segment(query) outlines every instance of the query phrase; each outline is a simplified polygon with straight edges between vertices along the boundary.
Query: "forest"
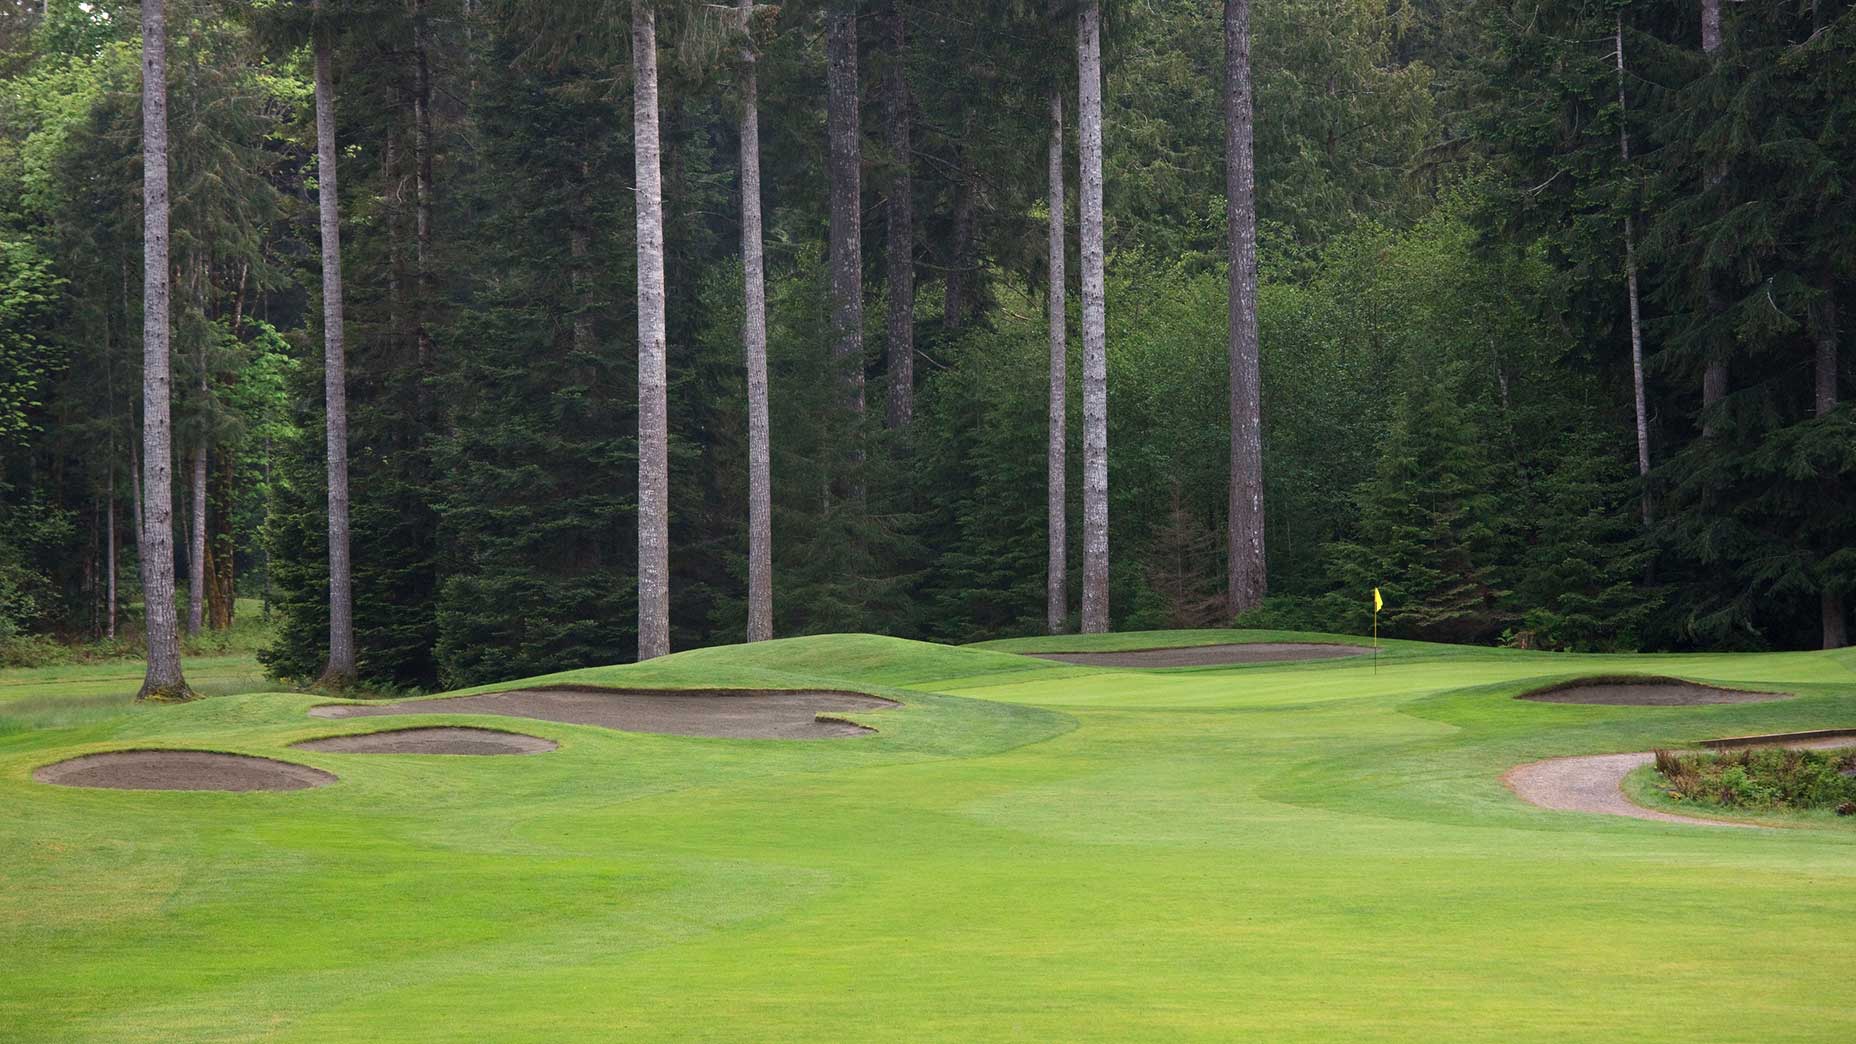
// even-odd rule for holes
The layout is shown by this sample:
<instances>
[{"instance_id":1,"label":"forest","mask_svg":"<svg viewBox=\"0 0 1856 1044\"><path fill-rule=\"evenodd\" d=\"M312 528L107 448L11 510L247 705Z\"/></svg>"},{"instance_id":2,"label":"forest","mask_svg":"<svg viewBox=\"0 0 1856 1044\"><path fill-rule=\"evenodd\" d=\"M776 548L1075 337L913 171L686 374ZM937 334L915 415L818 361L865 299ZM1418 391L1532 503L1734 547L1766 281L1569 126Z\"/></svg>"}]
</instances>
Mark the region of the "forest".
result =
<instances>
[{"instance_id":1,"label":"forest","mask_svg":"<svg viewBox=\"0 0 1856 1044\"><path fill-rule=\"evenodd\" d=\"M0 0L0 662L19 665L71 644L135 650L232 627L235 609L275 622L263 662L278 679L407 690L462 686L768 637L858 631L954 642L1071 631L1236 626L1368 633L1379 588L1385 636L1570 651L1794 649L1845 646L1856 574L1856 429L1848 329L1856 309L1856 5L1844 0L794 0L787 4L653 0Z\"/></svg>"}]
</instances>

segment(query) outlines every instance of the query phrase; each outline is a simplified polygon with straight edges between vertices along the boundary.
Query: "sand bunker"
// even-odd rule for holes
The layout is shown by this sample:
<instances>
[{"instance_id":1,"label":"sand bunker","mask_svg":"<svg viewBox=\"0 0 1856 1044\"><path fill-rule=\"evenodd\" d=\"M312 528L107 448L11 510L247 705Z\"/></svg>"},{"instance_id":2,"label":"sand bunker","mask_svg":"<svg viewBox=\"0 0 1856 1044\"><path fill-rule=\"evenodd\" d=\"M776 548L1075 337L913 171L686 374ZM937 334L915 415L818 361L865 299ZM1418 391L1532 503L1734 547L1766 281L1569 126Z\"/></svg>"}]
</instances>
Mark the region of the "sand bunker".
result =
<instances>
[{"instance_id":1,"label":"sand bunker","mask_svg":"<svg viewBox=\"0 0 1856 1044\"><path fill-rule=\"evenodd\" d=\"M1620 786L1628 773L1655 760L1652 752L1627 753L1556 758L1517 766L1502 777L1503 782L1524 801L1550 809L1614 815L1647 820L1724 827L1745 827L1749 824L1671 814L1644 808L1627 799ZM1719 749L1760 746L1806 747L1814 749L1833 749L1856 746L1856 730L1826 730L1818 732L1753 736L1707 741L1703 745Z\"/></svg>"},{"instance_id":2,"label":"sand bunker","mask_svg":"<svg viewBox=\"0 0 1856 1044\"><path fill-rule=\"evenodd\" d=\"M558 748L558 744L548 739L496 730L464 727L443 726L398 729L378 732L313 739L292 744L292 748L334 753L357 754L511 755L547 752Z\"/></svg>"},{"instance_id":3,"label":"sand bunker","mask_svg":"<svg viewBox=\"0 0 1856 1044\"><path fill-rule=\"evenodd\" d=\"M311 709L312 716L331 718L416 714L490 714L596 726L628 731L692 736L771 739L820 739L852 737L871 733L872 729L820 715L887 709L898 705L891 701L860 694L821 691L691 690L686 691L573 688L545 688L400 703L325 705Z\"/></svg>"},{"instance_id":4,"label":"sand bunker","mask_svg":"<svg viewBox=\"0 0 1856 1044\"><path fill-rule=\"evenodd\" d=\"M1787 693L1732 690L1677 679L1645 676L1641 678L1609 677L1573 681L1522 694L1516 698L1533 701L1568 704L1676 707L1764 702L1791 698Z\"/></svg>"},{"instance_id":5,"label":"sand bunker","mask_svg":"<svg viewBox=\"0 0 1856 1044\"><path fill-rule=\"evenodd\" d=\"M41 782L65 786L141 790L245 791L310 789L337 781L337 776L310 767L266 758L202 751L178 750L133 750L86 755L38 768L33 777Z\"/></svg>"},{"instance_id":6,"label":"sand bunker","mask_svg":"<svg viewBox=\"0 0 1856 1044\"><path fill-rule=\"evenodd\" d=\"M1155 668L1208 666L1339 658L1373 653L1372 648L1349 645L1309 643L1239 643L1188 647L1112 652L1043 652L1026 654L1037 658L1073 664L1104 667Z\"/></svg>"}]
</instances>

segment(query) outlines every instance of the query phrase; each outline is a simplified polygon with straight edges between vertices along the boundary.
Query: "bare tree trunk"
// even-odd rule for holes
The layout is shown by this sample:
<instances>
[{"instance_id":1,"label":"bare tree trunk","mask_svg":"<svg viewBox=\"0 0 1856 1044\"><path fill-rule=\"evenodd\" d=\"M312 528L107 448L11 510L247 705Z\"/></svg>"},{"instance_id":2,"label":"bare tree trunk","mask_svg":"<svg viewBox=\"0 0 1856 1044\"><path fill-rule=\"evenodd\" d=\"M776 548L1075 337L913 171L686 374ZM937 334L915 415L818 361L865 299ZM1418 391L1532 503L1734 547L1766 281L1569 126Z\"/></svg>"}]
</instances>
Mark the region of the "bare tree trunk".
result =
<instances>
[{"instance_id":1,"label":"bare tree trunk","mask_svg":"<svg viewBox=\"0 0 1856 1044\"><path fill-rule=\"evenodd\" d=\"M1105 290L1103 224L1103 159L1099 0L1089 0L1080 9L1078 27L1079 82L1080 222L1083 347L1084 561L1081 631L1100 634L1109 630L1108 477Z\"/></svg>"},{"instance_id":2,"label":"bare tree trunk","mask_svg":"<svg viewBox=\"0 0 1856 1044\"><path fill-rule=\"evenodd\" d=\"M1250 0L1224 0L1224 21L1226 50L1225 99L1227 218L1230 256L1229 261L1228 339L1230 437L1226 612L1230 617L1259 606L1267 590L1261 440L1259 340L1258 336L1255 181L1252 87L1250 73Z\"/></svg>"},{"instance_id":3,"label":"bare tree trunk","mask_svg":"<svg viewBox=\"0 0 1856 1044\"><path fill-rule=\"evenodd\" d=\"M144 310L144 457L146 472L144 594L147 623L147 671L137 700L170 701L191 699L194 695L182 673L174 598L170 333L169 228L165 0L144 0L142 7L143 36Z\"/></svg>"},{"instance_id":4,"label":"bare tree trunk","mask_svg":"<svg viewBox=\"0 0 1856 1044\"><path fill-rule=\"evenodd\" d=\"M956 181L952 222L952 242L943 290L943 325L946 330L953 331L963 328L971 308L977 267L975 257L975 189L973 173L970 169L968 153L974 132L974 116L972 107L963 104L962 139L956 151Z\"/></svg>"},{"instance_id":5,"label":"bare tree trunk","mask_svg":"<svg viewBox=\"0 0 1856 1044\"><path fill-rule=\"evenodd\" d=\"M1624 219L1625 266L1632 365L1638 464L1642 517L1646 527L1653 523L1653 502L1650 487L1650 458L1644 373L1644 354L1638 276L1634 242L1634 223L1632 215L1627 213ZM1627 165L1630 159L1624 42L1620 12L1615 18L1615 37L1620 123L1619 131L1621 160Z\"/></svg>"},{"instance_id":6,"label":"bare tree trunk","mask_svg":"<svg viewBox=\"0 0 1856 1044\"><path fill-rule=\"evenodd\" d=\"M322 260L322 299L325 351L326 455L328 490L329 612L329 657L321 678L322 685L340 688L354 680L357 670L353 628L343 294L339 219L338 166L330 45L319 27L315 51L315 90L318 149L318 189Z\"/></svg>"},{"instance_id":7,"label":"bare tree trunk","mask_svg":"<svg viewBox=\"0 0 1856 1044\"><path fill-rule=\"evenodd\" d=\"M1820 418L1827 415L1838 406L1839 337L1834 278L1826 278L1824 295L1814 309L1815 356L1814 361L1814 414ZM1821 593L1822 646L1827 649L1848 646L1847 617L1843 593L1826 586ZM1838 495L1838 480L1834 473L1827 473L1824 480L1826 498L1834 502Z\"/></svg>"},{"instance_id":8,"label":"bare tree trunk","mask_svg":"<svg viewBox=\"0 0 1856 1044\"><path fill-rule=\"evenodd\" d=\"M1703 438L1711 437L1716 427L1711 413L1727 394L1729 379L1727 360L1723 358L1711 358L1706 362L1702 386ZM1713 55L1722 46L1722 17L1721 0L1701 0L1701 41L1704 54ZM1725 178L1725 170L1718 166L1708 174L1708 184L1711 189ZM1720 304L1710 296L1710 311L1719 312Z\"/></svg>"},{"instance_id":9,"label":"bare tree trunk","mask_svg":"<svg viewBox=\"0 0 1856 1044\"><path fill-rule=\"evenodd\" d=\"M835 0L827 15L828 94L829 261L832 297L833 356L845 385L845 400L854 424L860 423L864 412L862 267L861 262L861 153L856 8L849 0Z\"/></svg>"},{"instance_id":10,"label":"bare tree trunk","mask_svg":"<svg viewBox=\"0 0 1856 1044\"><path fill-rule=\"evenodd\" d=\"M192 456L190 479L190 534L188 564L189 572L187 636L197 638L202 626L203 603L206 578L205 570L207 451L203 444L196 447Z\"/></svg>"},{"instance_id":11,"label":"bare tree trunk","mask_svg":"<svg viewBox=\"0 0 1856 1044\"><path fill-rule=\"evenodd\" d=\"M1066 262L1063 105L1061 88L1052 87L1049 93L1050 132L1047 153L1048 201L1048 257L1047 316L1049 347L1048 436L1047 455L1047 632L1057 634L1067 630L1067 401Z\"/></svg>"},{"instance_id":12,"label":"bare tree trunk","mask_svg":"<svg viewBox=\"0 0 1856 1044\"><path fill-rule=\"evenodd\" d=\"M116 489L114 485L113 457L108 476L109 485L106 510L106 625L106 637L112 640L116 637L117 607L118 600L117 577Z\"/></svg>"},{"instance_id":13,"label":"bare tree trunk","mask_svg":"<svg viewBox=\"0 0 1856 1044\"><path fill-rule=\"evenodd\" d=\"M655 5L649 0L634 0L632 14L636 191L637 295L639 338L639 497L638 636L640 661L670 652L669 610L666 315L655 22Z\"/></svg>"},{"instance_id":14,"label":"bare tree trunk","mask_svg":"<svg viewBox=\"0 0 1856 1044\"><path fill-rule=\"evenodd\" d=\"M416 281L417 291L414 319L419 368L424 374L432 363L434 351L428 324L434 296L431 249L433 196L433 139L431 106L430 35L426 0L413 0L414 148Z\"/></svg>"},{"instance_id":15,"label":"bare tree trunk","mask_svg":"<svg viewBox=\"0 0 1856 1044\"><path fill-rule=\"evenodd\" d=\"M749 469L749 554L746 640L765 641L773 636L771 547L770 434L766 345L767 335L762 232L756 56L751 23L754 0L740 0L744 30L751 35L742 50L739 83L741 94L740 151L745 312L743 334L748 401Z\"/></svg>"},{"instance_id":16,"label":"bare tree trunk","mask_svg":"<svg viewBox=\"0 0 1856 1044\"><path fill-rule=\"evenodd\" d=\"M890 52L884 83L885 120L893 167L887 209L886 247L888 386L887 426L895 430L910 426L914 408L914 263L911 98L906 76L906 19L901 0L890 0L886 27Z\"/></svg>"}]
</instances>

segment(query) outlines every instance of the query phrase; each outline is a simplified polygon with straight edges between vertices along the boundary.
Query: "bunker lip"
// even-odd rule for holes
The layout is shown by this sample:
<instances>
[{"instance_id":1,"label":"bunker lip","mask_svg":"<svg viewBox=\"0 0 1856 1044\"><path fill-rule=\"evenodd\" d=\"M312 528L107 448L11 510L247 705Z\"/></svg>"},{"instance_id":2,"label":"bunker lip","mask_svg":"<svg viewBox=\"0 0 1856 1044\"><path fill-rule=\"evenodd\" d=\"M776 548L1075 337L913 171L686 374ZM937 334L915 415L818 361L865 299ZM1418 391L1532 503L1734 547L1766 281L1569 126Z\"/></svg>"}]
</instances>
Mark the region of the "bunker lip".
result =
<instances>
[{"instance_id":1,"label":"bunker lip","mask_svg":"<svg viewBox=\"0 0 1856 1044\"><path fill-rule=\"evenodd\" d=\"M409 727L372 732L315 738L290 744L291 748L332 753L357 754L492 755L514 755L543 753L558 749L558 743L544 738L500 730L457 726Z\"/></svg>"},{"instance_id":2,"label":"bunker lip","mask_svg":"<svg viewBox=\"0 0 1856 1044\"><path fill-rule=\"evenodd\" d=\"M1374 653L1372 648L1353 645L1314 643L1227 643L1222 644L1104 652L1031 652L1022 654L1030 657L1083 666L1152 668L1210 666L1345 658Z\"/></svg>"},{"instance_id":3,"label":"bunker lip","mask_svg":"<svg viewBox=\"0 0 1856 1044\"><path fill-rule=\"evenodd\" d=\"M1639 806L1623 793L1622 783L1632 770L1654 762L1654 752L1643 752L1560 757L1518 765L1502 775L1502 783L1524 801L1548 809L1620 816L1645 820L1717 827L1754 827L1758 824L1672 814ZM1805 746L1828 749L1856 746L1856 729L1848 729L1738 737L1702 741L1703 746L1718 749L1755 746Z\"/></svg>"},{"instance_id":4,"label":"bunker lip","mask_svg":"<svg viewBox=\"0 0 1856 1044\"><path fill-rule=\"evenodd\" d=\"M1717 750L1757 747L1787 747L1799 749L1838 749L1856 745L1856 728L1813 730L1788 733L1721 738L1701 741L1701 746Z\"/></svg>"},{"instance_id":5,"label":"bunker lip","mask_svg":"<svg viewBox=\"0 0 1856 1044\"><path fill-rule=\"evenodd\" d=\"M311 767L269 758L199 750L157 749L132 749L83 755L37 768L32 775L35 780L52 785L107 789L241 792L302 790L337 782L337 776Z\"/></svg>"},{"instance_id":6,"label":"bunker lip","mask_svg":"<svg viewBox=\"0 0 1856 1044\"><path fill-rule=\"evenodd\" d=\"M1549 703L1618 706L1678 707L1766 702L1793 698L1791 693L1736 690L1671 677L1623 675L1611 675L1561 682L1516 695L1515 699Z\"/></svg>"},{"instance_id":7,"label":"bunker lip","mask_svg":"<svg viewBox=\"0 0 1856 1044\"><path fill-rule=\"evenodd\" d=\"M683 690L546 686L447 698L382 704L339 704L314 707L308 713L321 719L423 714L487 714L603 727L624 731L702 737L761 739L833 739L868 735L876 730L837 717L842 714L889 709L899 705L894 701L858 693L818 690L697 689Z\"/></svg>"}]
</instances>

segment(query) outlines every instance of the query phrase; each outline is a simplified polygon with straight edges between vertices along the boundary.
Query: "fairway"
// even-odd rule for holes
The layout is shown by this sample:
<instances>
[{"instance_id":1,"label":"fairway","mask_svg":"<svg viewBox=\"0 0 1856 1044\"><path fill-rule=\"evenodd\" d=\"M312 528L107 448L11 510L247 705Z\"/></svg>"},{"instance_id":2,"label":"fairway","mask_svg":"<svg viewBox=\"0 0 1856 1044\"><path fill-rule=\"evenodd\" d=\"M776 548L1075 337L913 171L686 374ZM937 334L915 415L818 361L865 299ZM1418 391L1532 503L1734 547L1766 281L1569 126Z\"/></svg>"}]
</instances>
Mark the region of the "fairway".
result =
<instances>
[{"instance_id":1,"label":"fairway","mask_svg":"<svg viewBox=\"0 0 1856 1044\"><path fill-rule=\"evenodd\" d=\"M879 731L823 743L653 735L558 722L464 715L328 721L306 713L327 699L303 694L227 695L176 707L89 707L79 720L0 730L0 1021L8 1041L639 1040L1850 1040L1856 1033L1846 947L1856 916L1856 822L1729 830L1537 809L1519 801L1498 778L1516 764L1560 755L1633 751L1715 737L1856 726L1856 653L1580 657L1390 642L1380 657L1153 671L1072 666L1008 653L1332 637L1210 630L947 647L869 636L826 636L687 652L634 666L576 671L546 680L583 686L859 690L903 706L845 715ZM35 767L98 750L167 747L278 757L340 776L336 784L286 793L194 793L69 789L32 782ZM1682 708L1528 703L1515 694L1583 674L1644 673L1798 696L1772 702ZM442 724L511 728L560 744L534 757L348 756L289 746L327 735ZM31 704L41 720L57 692L37 691Z\"/></svg>"}]
</instances>

